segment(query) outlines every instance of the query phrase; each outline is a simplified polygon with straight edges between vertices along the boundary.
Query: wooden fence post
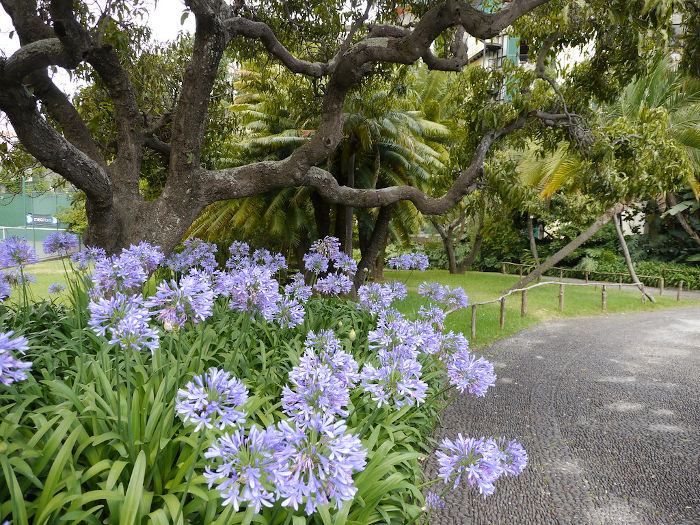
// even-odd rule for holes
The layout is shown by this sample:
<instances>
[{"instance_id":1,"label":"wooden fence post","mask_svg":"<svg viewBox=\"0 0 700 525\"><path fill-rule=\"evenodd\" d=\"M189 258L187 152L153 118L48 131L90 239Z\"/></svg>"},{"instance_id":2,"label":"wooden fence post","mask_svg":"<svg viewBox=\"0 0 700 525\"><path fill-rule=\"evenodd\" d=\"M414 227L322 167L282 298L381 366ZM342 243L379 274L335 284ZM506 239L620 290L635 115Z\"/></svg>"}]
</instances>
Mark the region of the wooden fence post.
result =
<instances>
[{"instance_id":1,"label":"wooden fence post","mask_svg":"<svg viewBox=\"0 0 700 525\"><path fill-rule=\"evenodd\" d=\"M623 289L622 288L622 281L623 277L622 274L619 274L619 290Z\"/></svg>"},{"instance_id":2,"label":"wooden fence post","mask_svg":"<svg viewBox=\"0 0 700 525\"><path fill-rule=\"evenodd\" d=\"M559 310L563 312L564 306L564 284L560 284L559 291Z\"/></svg>"},{"instance_id":3,"label":"wooden fence post","mask_svg":"<svg viewBox=\"0 0 700 525\"><path fill-rule=\"evenodd\" d=\"M604 313L607 309L607 289L606 284L602 285L602 310Z\"/></svg>"},{"instance_id":4,"label":"wooden fence post","mask_svg":"<svg viewBox=\"0 0 700 525\"><path fill-rule=\"evenodd\" d=\"M471 327L470 325L471 332L471 336L472 342L475 338L476 334L476 311L477 305L472 304L474 305L471 305Z\"/></svg>"},{"instance_id":5,"label":"wooden fence post","mask_svg":"<svg viewBox=\"0 0 700 525\"><path fill-rule=\"evenodd\" d=\"M659 280L659 295L662 296L664 292L664 289L665 281L664 277L660 277Z\"/></svg>"},{"instance_id":6,"label":"wooden fence post","mask_svg":"<svg viewBox=\"0 0 700 525\"><path fill-rule=\"evenodd\" d=\"M505 310L506 298L502 297L500 301L500 328L504 330L505 322Z\"/></svg>"},{"instance_id":7,"label":"wooden fence post","mask_svg":"<svg viewBox=\"0 0 700 525\"><path fill-rule=\"evenodd\" d=\"M589 272L587 271L584 272L585 276L585 282L588 283L589 281Z\"/></svg>"},{"instance_id":8,"label":"wooden fence post","mask_svg":"<svg viewBox=\"0 0 700 525\"><path fill-rule=\"evenodd\" d=\"M506 264L504 261L502 264L502 274L506 274Z\"/></svg>"},{"instance_id":9,"label":"wooden fence post","mask_svg":"<svg viewBox=\"0 0 700 525\"><path fill-rule=\"evenodd\" d=\"M681 295L683 288L684 281L682 279L679 283L679 286L677 294L677 302L680 302L681 298Z\"/></svg>"},{"instance_id":10,"label":"wooden fence post","mask_svg":"<svg viewBox=\"0 0 700 525\"><path fill-rule=\"evenodd\" d=\"M563 269L560 269L559 272L559 279L562 280L563 280Z\"/></svg>"},{"instance_id":11,"label":"wooden fence post","mask_svg":"<svg viewBox=\"0 0 700 525\"><path fill-rule=\"evenodd\" d=\"M521 264L519 267L519 276L522 277L523 275L523 267Z\"/></svg>"},{"instance_id":12,"label":"wooden fence post","mask_svg":"<svg viewBox=\"0 0 700 525\"><path fill-rule=\"evenodd\" d=\"M526 317L527 313L527 290L523 290L522 292L521 303L521 315L522 317Z\"/></svg>"}]
</instances>

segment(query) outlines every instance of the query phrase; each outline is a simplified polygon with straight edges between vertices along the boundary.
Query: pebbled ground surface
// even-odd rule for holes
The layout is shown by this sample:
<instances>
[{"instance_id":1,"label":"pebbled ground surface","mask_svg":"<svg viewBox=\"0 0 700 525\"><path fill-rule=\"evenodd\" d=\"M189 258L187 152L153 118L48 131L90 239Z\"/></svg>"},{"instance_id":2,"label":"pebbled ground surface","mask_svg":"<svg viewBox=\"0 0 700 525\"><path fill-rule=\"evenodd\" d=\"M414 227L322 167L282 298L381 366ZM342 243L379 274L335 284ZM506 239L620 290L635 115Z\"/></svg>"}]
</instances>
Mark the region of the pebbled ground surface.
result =
<instances>
[{"instance_id":1,"label":"pebbled ground surface","mask_svg":"<svg viewBox=\"0 0 700 525\"><path fill-rule=\"evenodd\" d=\"M499 479L494 494L485 500L475 488L462 485L445 496L446 506L431 517L430 524L596 524L648 524L681 525L700 524L700 307L634 314L623 314L563 320L536 326L481 350L496 366L497 384L483 398L461 395L445 412L434 438L453 437L459 432L468 436L501 435L519 439L528 451L531 464L519 477ZM437 464L431 458L426 466L431 477L436 474ZM432 486L440 492L443 482Z\"/></svg>"}]
</instances>

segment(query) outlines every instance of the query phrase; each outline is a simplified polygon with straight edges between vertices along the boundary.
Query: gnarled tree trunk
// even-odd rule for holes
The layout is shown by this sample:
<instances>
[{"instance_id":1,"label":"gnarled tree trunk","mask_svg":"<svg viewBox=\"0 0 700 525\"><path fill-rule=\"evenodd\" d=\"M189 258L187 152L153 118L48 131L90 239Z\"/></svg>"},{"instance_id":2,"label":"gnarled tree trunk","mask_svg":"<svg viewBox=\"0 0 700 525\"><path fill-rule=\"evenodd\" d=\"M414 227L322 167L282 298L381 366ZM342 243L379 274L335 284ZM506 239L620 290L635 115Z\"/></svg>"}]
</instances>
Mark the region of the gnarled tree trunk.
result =
<instances>
[{"instance_id":1,"label":"gnarled tree trunk","mask_svg":"<svg viewBox=\"0 0 700 525\"><path fill-rule=\"evenodd\" d=\"M536 242L534 235L532 216L528 212L527 217L527 226L530 248L536 264L538 267L540 264L540 260L538 254Z\"/></svg>"},{"instance_id":2,"label":"gnarled tree trunk","mask_svg":"<svg viewBox=\"0 0 700 525\"><path fill-rule=\"evenodd\" d=\"M364 282L368 273L372 269L375 260L385 244L388 227L393 209L393 205L388 205L380 208L367 248L360 261L354 279L354 291L356 291Z\"/></svg>"},{"instance_id":3,"label":"gnarled tree trunk","mask_svg":"<svg viewBox=\"0 0 700 525\"><path fill-rule=\"evenodd\" d=\"M647 292L645 287L640 281L635 271L633 262L632 262L628 247L621 228L621 215L617 214L613 220L626 264L632 280L645 295L653 302L656 302L652 295Z\"/></svg>"},{"instance_id":4,"label":"gnarled tree trunk","mask_svg":"<svg viewBox=\"0 0 700 525\"><path fill-rule=\"evenodd\" d=\"M475 261L481 247L483 240L484 218L483 212L480 217L478 228L470 251L464 259L460 263L457 270L457 273L462 274L468 270Z\"/></svg>"}]
</instances>

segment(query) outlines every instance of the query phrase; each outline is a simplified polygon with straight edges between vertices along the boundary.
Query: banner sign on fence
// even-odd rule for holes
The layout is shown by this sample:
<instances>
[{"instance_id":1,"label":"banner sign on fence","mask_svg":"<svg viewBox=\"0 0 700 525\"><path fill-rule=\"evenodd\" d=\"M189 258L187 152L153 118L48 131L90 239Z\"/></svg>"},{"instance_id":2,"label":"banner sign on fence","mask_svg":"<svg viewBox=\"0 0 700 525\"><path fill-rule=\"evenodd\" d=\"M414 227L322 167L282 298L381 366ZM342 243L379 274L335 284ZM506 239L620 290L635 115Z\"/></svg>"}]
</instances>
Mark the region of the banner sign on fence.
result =
<instances>
[{"instance_id":1,"label":"banner sign on fence","mask_svg":"<svg viewBox=\"0 0 700 525\"><path fill-rule=\"evenodd\" d=\"M50 215L41 215L37 214L27 213L26 216L26 224L29 225L37 224L46 225L44 224L57 225L59 220L55 217Z\"/></svg>"}]
</instances>

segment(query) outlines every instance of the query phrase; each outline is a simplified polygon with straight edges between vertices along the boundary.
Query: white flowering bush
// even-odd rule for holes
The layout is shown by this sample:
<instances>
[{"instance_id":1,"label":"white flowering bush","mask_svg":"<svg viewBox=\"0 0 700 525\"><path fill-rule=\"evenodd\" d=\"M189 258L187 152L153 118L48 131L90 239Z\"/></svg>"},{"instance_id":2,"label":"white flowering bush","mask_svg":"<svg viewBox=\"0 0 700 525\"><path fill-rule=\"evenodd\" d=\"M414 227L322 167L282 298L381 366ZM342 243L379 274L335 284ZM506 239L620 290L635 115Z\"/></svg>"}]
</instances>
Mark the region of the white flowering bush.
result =
<instances>
[{"instance_id":1,"label":"white flowering bush","mask_svg":"<svg viewBox=\"0 0 700 525\"><path fill-rule=\"evenodd\" d=\"M141 243L111 257L93 248L74 255L69 265L70 308L51 302L3 306L0 315L0 513L0 523L175 523L219 524L236 523L402 523L427 521L446 490L469 484L486 496L495 490L498 477L519 474L526 466L528 456L518 442L500 436L446 439L433 451L427 443L438 413L448 398L462 391L482 397L495 382L493 365L471 354L463 334L444 333L445 316L469 303L464 291L425 283L419 290L430 302L411 320L394 307L408 293L401 283L368 283L358 290L356 302L347 299L356 262L341 253L336 238L318 240L305 259L307 276L289 271L282 256L235 242L224 269L216 267L215 245L190 240L181 252L166 258L158 248ZM440 491L424 497L420 489L425 483L418 460L434 453L440 466ZM22 264L33 255L15 240L0 249L12 250L11 262ZM422 257L405 256L397 264L424 266ZM70 239L55 239L53 244L67 251Z\"/></svg>"}]
</instances>

